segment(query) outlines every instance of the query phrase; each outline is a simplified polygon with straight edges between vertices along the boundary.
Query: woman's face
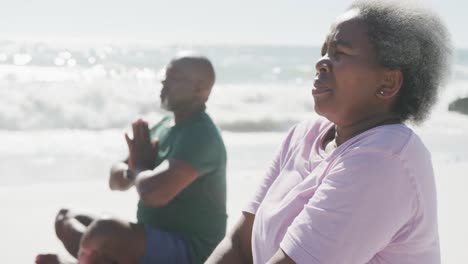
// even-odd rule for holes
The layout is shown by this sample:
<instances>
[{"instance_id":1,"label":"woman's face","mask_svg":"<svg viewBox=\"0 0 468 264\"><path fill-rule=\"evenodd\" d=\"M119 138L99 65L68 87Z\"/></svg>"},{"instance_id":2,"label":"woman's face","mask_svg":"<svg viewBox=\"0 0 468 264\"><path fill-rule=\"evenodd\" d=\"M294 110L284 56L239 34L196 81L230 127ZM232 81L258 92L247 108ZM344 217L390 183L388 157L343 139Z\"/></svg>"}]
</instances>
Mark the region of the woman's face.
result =
<instances>
[{"instance_id":1,"label":"woman's face","mask_svg":"<svg viewBox=\"0 0 468 264\"><path fill-rule=\"evenodd\" d=\"M358 10L350 10L338 18L327 38L321 51L321 56L316 65L316 73L314 85L312 92L314 99L316 112L338 125L347 125L364 120L373 116L380 109L382 103L377 96L384 77L384 68L378 64L375 49L370 42L367 33L367 26L358 16Z\"/></svg>"}]
</instances>

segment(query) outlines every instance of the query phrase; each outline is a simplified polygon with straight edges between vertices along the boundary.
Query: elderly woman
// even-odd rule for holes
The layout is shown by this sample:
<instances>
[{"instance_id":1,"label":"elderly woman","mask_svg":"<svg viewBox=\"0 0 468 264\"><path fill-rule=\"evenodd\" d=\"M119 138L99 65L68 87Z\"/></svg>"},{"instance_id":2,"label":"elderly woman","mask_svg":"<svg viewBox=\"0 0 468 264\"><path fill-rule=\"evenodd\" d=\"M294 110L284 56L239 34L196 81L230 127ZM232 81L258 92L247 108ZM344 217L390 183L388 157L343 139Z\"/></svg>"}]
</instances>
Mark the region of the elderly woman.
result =
<instances>
[{"instance_id":1,"label":"elderly woman","mask_svg":"<svg viewBox=\"0 0 468 264\"><path fill-rule=\"evenodd\" d=\"M430 154L420 139L404 122L419 123L425 119L437 96L437 91L447 73L451 50L447 31L437 16L425 9L405 6L391 2L361 1L355 3L334 23L321 51L321 57L316 64L315 82L312 91L316 112L323 117L298 124L288 134L261 183L254 197L246 207L240 220L230 235L224 239L209 259L207 263L284 263L361 264L365 263L426 264L440 263L435 183Z\"/></svg>"}]
</instances>

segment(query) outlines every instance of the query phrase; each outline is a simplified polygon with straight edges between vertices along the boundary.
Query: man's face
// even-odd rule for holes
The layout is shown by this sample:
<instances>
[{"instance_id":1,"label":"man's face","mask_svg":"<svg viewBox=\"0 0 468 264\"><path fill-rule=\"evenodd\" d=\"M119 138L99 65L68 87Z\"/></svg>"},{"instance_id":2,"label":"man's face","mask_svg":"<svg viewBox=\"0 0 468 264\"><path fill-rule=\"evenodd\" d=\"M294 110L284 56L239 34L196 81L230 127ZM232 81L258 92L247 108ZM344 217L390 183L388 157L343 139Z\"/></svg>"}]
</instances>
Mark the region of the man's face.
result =
<instances>
[{"instance_id":1,"label":"man's face","mask_svg":"<svg viewBox=\"0 0 468 264\"><path fill-rule=\"evenodd\" d=\"M312 92L315 103L315 109L317 113L326 117L335 123L343 125L353 121L362 119L371 114L378 103L375 95L381 83L383 72L383 68L378 64L376 52L369 40L367 33L367 26L357 18L356 12L350 11L343 16L332 29L322 49L322 58L318 61L316 66L315 87Z\"/></svg>"},{"instance_id":2,"label":"man's face","mask_svg":"<svg viewBox=\"0 0 468 264\"><path fill-rule=\"evenodd\" d=\"M195 95L195 82L190 74L189 67L182 64L172 64L172 63L167 66L165 76L161 82L162 88L160 96L161 102L161 107L166 110L171 111L176 111L176 110L184 107L193 102Z\"/></svg>"}]
</instances>

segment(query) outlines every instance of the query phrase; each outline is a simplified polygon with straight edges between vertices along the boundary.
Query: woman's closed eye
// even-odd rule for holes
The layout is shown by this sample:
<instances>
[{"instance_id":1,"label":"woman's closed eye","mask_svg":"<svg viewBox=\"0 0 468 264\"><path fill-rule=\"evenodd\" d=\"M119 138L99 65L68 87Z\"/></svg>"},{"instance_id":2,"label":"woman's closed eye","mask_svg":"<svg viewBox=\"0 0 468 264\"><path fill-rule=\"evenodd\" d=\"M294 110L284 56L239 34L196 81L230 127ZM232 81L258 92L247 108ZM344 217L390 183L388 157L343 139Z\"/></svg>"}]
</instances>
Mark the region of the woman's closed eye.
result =
<instances>
[{"instance_id":1,"label":"woman's closed eye","mask_svg":"<svg viewBox=\"0 0 468 264\"><path fill-rule=\"evenodd\" d=\"M332 58L339 59L345 56L348 56L349 54L345 52L340 50L335 49L332 51L328 53L330 54Z\"/></svg>"}]
</instances>

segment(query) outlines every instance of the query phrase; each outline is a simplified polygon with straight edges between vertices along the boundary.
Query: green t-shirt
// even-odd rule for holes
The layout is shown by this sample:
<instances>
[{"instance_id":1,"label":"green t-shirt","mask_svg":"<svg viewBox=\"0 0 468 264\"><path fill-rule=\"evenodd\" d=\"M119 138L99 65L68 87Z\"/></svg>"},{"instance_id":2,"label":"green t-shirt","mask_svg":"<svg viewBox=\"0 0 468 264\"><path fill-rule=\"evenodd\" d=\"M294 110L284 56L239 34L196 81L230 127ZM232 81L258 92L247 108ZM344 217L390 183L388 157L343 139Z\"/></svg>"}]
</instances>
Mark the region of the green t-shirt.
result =
<instances>
[{"instance_id":1,"label":"green t-shirt","mask_svg":"<svg viewBox=\"0 0 468 264\"><path fill-rule=\"evenodd\" d=\"M151 129L151 137L160 139L156 167L164 160L172 159L184 161L192 165L197 171L199 175L197 179L181 192L171 201L166 206L159 208L146 207L140 199L138 205L137 218L138 222L150 225L154 228L176 233L184 238L188 242L195 263L203 263L225 235L227 218L226 209L226 150L219 131L209 116L203 111L192 115L189 119L170 127L172 117L166 117Z\"/></svg>"}]
</instances>

